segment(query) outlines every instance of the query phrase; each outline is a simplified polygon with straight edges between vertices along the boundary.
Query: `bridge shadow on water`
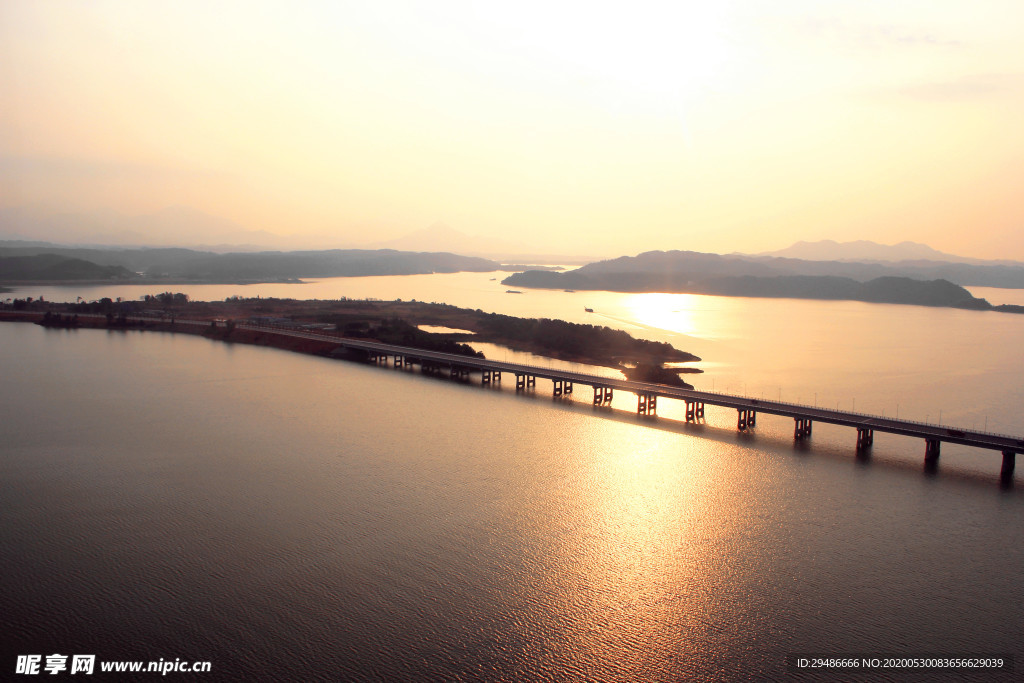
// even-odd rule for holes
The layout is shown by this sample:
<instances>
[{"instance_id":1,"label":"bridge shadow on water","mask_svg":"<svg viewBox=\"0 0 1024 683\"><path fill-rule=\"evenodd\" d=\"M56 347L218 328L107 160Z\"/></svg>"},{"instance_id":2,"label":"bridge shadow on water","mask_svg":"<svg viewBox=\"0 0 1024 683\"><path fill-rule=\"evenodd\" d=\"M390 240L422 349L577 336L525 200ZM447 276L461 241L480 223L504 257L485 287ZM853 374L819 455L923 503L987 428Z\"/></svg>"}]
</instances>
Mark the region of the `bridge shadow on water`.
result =
<instances>
[{"instance_id":1,"label":"bridge shadow on water","mask_svg":"<svg viewBox=\"0 0 1024 683\"><path fill-rule=\"evenodd\" d=\"M862 448L848 448L827 439L814 443L813 437L799 439L787 438L776 432L758 431L757 427L741 430L731 427L712 425L703 421L689 422L653 415L646 415L605 405L593 405L586 401L566 396L550 396L532 389L523 391L509 391L515 398L548 402L553 408L583 415L590 415L614 421L727 445L738 445L754 449L768 450L781 456L787 455L801 459L813 456L840 463L849 463L860 468L896 471L917 475L936 482L955 481L991 488L993 483L993 475L947 467L942 469L940 462L923 462L901 458L876 447ZM1015 488L1013 478L1004 479L997 476L998 490L1009 493L1014 492L1024 495L1024 488Z\"/></svg>"},{"instance_id":2,"label":"bridge shadow on water","mask_svg":"<svg viewBox=\"0 0 1024 683\"><path fill-rule=\"evenodd\" d=\"M694 437L725 445L737 445L771 451L782 456L788 455L802 459L810 456L848 463L867 469L880 468L908 473L917 473L934 482L957 481L990 488L994 482L991 474L943 467L937 462L925 462L910 460L872 448L846 448L829 440L814 442L813 437L799 439L787 438L775 431L759 432L756 427L739 430L735 428L708 424L704 421L688 422L651 414L645 415L604 404L600 406L569 394L551 396L549 390L538 390L535 386L518 390L499 381L482 385L479 376L467 375L453 377L441 370L424 372L411 366L393 367L364 361L360 364L437 381L468 390L507 394L509 399L524 400L547 403L550 408L684 436ZM1024 495L1024 488L1015 487L1013 478L997 477L998 489L1004 493Z\"/></svg>"},{"instance_id":3,"label":"bridge shadow on water","mask_svg":"<svg viewBox=\"0 0 1024 683\"><path fill-rule=\"evenodd\" d=\"M768 450L781 456L790 456L801 459L813 456L839 463L849 463L860 468L896 471L924 477L935 482L957 481L991 489L993 482L992 475L946 467L944 470L939 463L905 459L873 448L849 448L827 440L815 443L813 438L793 439L782 436L777 432L758 431L756 427L741 431L734 428L708 424L703 421L692 423L654 415L639 415L632 411L597 405L564 396L551 396L535 390L509 392L514 398L548 402L553 408L583 415L589 415L618 422L728 445L739 445L754 449ZM1006 492L1015 492L1014 481L999 479L999 490ZM1018 488L1017 493L1024 494L1024 489ZM461 382L468 387L469 382Z\"/></svg>"},{"instance_id":4,"label":"bridge shadow on water","mask_svg":"<svg viewBox=\"0 0 1024 683\"><path fill-rule=\"evenodd\" d=\"M944 467L938 462L910 460L887 453L884 449L864 448L848 448L830 441L820 441L816 444L812 437L801 439L786 438L778 433L758 432L756 427L741 431L731 427L715 426L702 422L691 423L655 415L639 415L634 412L605 406L593 406L583 402L561 397L547 397L556 408L582 414L587 414L619 422L729 445L739 445L755 449L766 449L782 456L788 455L800 459L811 457L823 458L840 463L850 463L859 468L889 470L918 475L935 482L956 481L991 489L994 477L987 473ZM1015 487L1014 479L996 476L999 491L1024 495L1024 488Z\"/></svg>"}]
</instances>

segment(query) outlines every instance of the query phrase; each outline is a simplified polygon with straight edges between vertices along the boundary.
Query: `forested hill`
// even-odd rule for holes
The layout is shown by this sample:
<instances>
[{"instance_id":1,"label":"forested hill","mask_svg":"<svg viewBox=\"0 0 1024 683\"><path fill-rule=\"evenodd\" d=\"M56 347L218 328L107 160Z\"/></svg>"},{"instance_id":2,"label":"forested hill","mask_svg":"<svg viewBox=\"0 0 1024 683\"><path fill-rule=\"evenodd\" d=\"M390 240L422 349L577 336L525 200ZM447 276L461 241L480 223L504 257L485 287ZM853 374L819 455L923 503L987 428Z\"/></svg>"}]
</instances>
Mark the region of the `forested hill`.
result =
<instances>
[{"instance_id":1,"label":"forested hill","mask_svg":"<svg viewBox=\"0 0 1024 683\"><path fill-rule=\"evenodd\" d=\"M927 280L901 276L881 276L864 281L836 274L804 275L788 274L769 262L690 252L650 252L645 254L595 263L564 273L529 271L514 274L502 282L507 285L538 288L635 292L677 292L729 296L848 300L884 303L894 303L1018 312L1020 307L1006 306L993 307L983 299L976 298L961 286L944 279Z\"/></svg>"},{"instance_id":2,"label":"forested hill","mask_svg":"<svg viewBox=\"0 0 1024 683\"><path fill-rule=\"evenodd\" d=\"M27 256L0 257L0 280L19 281L65 281L124 279L134 276L135 274L120 266L104 266L81 259L52 254Z\"/></svg>"},{"instance_id":3,"label":"forested hill","mask_svg":"<svg viewBox=\"0 0 1024 683\"><path fill-rule=\"evenodd\" d=\"M676 288L716 277L779 277L783 276L840 277L862 282L888 277L899 277L917 280L945 280L963 286L986 286L1024 289L1024 265L1011 263L974 264L918 260L891 262L818 261L803 259L762 256L723 255L686 251L654 251L592 263L567 274L580 279L580 286L564 285L573 288L585 288L584 282L593 282L596 277L606 281L613 276L631 291L642 291L656 283L663 281ZM641 276L628 285L630 275ZM521 281L513 284L533 286ZM658 284L652 291L661 291Z\"/></svg>"},{"instance_id":4,"label":"forested hill","mask_svg":"<svg viewBox=\"0 0 1024 683\"><path fill-rule=\"evenodd\" d=\"M322 277L446 273L463 271L486 272L497 270L500 265L495 261L446 253L425 253L388 250L335 250L279 252L233 253L222 254L184 249L84 249L54 246L6 247L0 245L0 258L8 259L46 256L50 258L77 259L98 267L112 267L127 270L129 275L172 280L221 282L232 281L270 281ZM10 274L0 274L0 278L9 280L24 279L13 269ZM82 279L53 276L44 279ZM106 279L106 275L97 275L95 279Z\"/></svg>"}]
</instances>

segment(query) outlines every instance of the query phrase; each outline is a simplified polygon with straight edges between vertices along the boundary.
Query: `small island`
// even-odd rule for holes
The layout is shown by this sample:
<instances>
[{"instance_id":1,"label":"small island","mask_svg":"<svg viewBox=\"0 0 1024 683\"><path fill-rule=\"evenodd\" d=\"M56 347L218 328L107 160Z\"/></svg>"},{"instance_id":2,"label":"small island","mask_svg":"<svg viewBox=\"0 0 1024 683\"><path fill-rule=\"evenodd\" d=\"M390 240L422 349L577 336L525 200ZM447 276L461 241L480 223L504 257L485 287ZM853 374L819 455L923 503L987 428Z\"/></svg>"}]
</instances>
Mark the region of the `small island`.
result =
<instances>
[{"instance_id":1,"label":"small island","mask_svg":"<svg viewBox=\"0 0 1024 683\"><path fill-rule=\"evenodd\" d=\"M637 339L622 331L606 327L548 319L528 319L456 307L447 304L412 301L352 300L306 300L234 297L214 302L190 301L185 294L165 292L135 301L113 301L107 297L94 302L58 303L20 299L0 307L0 320L28 319L48 327L70 328L145 329L192 333L233 342L258 344L329 356L336 345L330 342L281 336L260 328L279 328L336 333L342 336L468 356L483 356L466 342L491 343L546 357L619 369L629 379L693 388L678 377L681 372L701 372L694 368L681 368L674 365L701 361L699 357L662 342ZM450 332L427 332L421 326L462 331ZM184 320L209 322L209 325L181 324Z\"/></svg>"}]
</instances>

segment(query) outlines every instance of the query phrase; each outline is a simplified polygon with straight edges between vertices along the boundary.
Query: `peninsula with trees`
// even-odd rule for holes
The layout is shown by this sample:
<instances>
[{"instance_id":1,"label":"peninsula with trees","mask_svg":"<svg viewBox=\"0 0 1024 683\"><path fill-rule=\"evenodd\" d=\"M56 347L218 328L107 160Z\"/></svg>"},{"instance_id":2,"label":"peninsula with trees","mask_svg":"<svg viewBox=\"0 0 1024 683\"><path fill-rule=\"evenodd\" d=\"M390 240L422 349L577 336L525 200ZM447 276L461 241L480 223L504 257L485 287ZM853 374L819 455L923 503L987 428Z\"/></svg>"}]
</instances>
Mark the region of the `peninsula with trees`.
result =
<instances>
[{"instance_id":1,"label":"peninsula with trees","mask_svg":"<svg viewBox=\"0 0 1024 683\"><path fill-rule=\"evenodd\" d=\"M629 379L693 388L679 378L680 373L701 372L695 368L677 365L701 361L699 357L662 342L637 339L623 331L606 327L542 318L522 318L462 308L440 303L344 299L338 300L307 300L231 297L224 301L189 301L185 294L166 292L134 301L116 301L106 298L91 302L55 303L21 298L0 306L0 320L27 320L51 327L67 328L94 327L121 330L134 329L196 333L230 342L259 344L324 355L330 354L337 345L326 341L298 339L271 333L268 328L306 330L454 354L483 356L469 344L475 342L495 344L545 357L619 369ZM182 325L185 320L210 322L208 326Z\"/></svg>"}]
</instances>

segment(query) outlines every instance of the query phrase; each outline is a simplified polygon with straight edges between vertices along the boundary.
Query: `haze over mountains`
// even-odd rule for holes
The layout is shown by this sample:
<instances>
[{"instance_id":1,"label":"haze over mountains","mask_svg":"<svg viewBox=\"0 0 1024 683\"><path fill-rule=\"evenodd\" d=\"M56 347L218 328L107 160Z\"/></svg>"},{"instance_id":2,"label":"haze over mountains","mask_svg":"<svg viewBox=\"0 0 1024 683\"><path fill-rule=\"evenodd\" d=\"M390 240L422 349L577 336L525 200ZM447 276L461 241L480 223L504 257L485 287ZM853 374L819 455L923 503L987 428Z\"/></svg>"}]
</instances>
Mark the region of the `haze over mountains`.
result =
<instances>
[{"instance_id":1,"label":"haze over mountains","mask_svg":"<svg viewBox=\"0 0 1024 683\"><path fill-rule=\"evenodd\" d=\"M291 236L259 230L250 230L239 224L189 207L173 206L150 214L130 215L110 210L83 212L61 212L38 207L0 207L0 241L24 241L30 244L47 243L81 247L184 248L222 253L274 250L381 249L416 252L446 252L516 263L578 264L597 259L593 254L550 254L515 239L498 239L468 234L439 222L392 239L339 240L328 234L313 238L306 236L300 244Z\"/></svg>"},{"instance_id":2,"label":"haze over mountains","mask_svg":"<svg viewBox=\"0 0 1024 683\"><path fill-rule=\"evenodd\" d=\"M837 242L830 239L812 242L800 241L784 249L752 255L757 256L790 258L817 261L888 262L911 261L938 261L954 263L988 264L1001 263L1021 265L1021 263L1007 260L996 261L964 257L942 252L924 244L907 241L892 245L887 245L865 240L846 242Z\"/></svg>"},{"instance_id":3,"label":"haze over mountains","mask_svg":"<svg viewBox=\"0 0 1024 683\"><path fill-rule=\"evenodd\" d=\"M398 237L357 241L341 240L326 234L297 243L293 236L248 228L235 222L186 206L171 206L149 214L131 215L111 210L68 212L40 206L0 207L0 240L87 247L182 248L221 253L238 252L346 249L388 249L413 252L441 252L480 257L510 263L581 264L608 258L592 252L584 242L574 254L554 254L517 239L513 233L508 238L480 237L438 222ZM770 258L868 263L923 261L983 265L1024 265L1020 262L985 260L944 253L924 244L912 242L886 245L864 240L850 242L823 241L801 241L783 249L755 254L733 254L729 256L755 259Z\"/></svg>"},{"instance_id":4,"label":"haze over mountains","mask_svg":"<svg viewBox=\"0 0 1024 683\"><path fill-rule=\"evenodd\" d=\"M129 215L111 210L80 212L61 212L38 207L0 207L0 240L58 243L63 245L117 247L193 247L216 251L251 251L261 249L289 247L287 238L264 231L250 230L235 222L185 206L171 206L149 214Z\"/></svg>"},{"instance_id":5,"label":"haze over mountains","mask_svg":"<svg viewBox=\"0 0 1024 683\"><path fill-rule=\"evenodd\" d=\"M490 272L498 269L501 264L490 260L447 253L418 253L389 250L332 250L283 252L217 253L183 249L87 249L52 246L8 246L0 241L0 280L68 280L137 278L199 282L260 282L297 280L303 278L425 274L467 271Z\"/></svg>"},{"instance_id":6,"label":"haze over mountains","mask_svg":"<svg viewBox=\"0 0 1024 683\"><path fill-rule=\"evenodd\" d=\"M501 262L552 263L540 254L523 254L527 246L514 240L473 237L439 222L402 237L363 244L373 248L290 251L267 251L260 244L287 242L282 236L257 231L180 206L147 215L130 217L110 211L90 214L56 214L24 209L0 209L0 236L27 239L43 237L104 246L114 241L137 244L171 235L179 243L241 243L218 250L171 248L77 248L45 243L0 242L0 280L13 281L156 278L182 281L233 282L277 281L324 277L413 274L462 271L489 272L502 269ZM735 254L723 255L684 251L656 251L593 262L566 274L529 269L503 281L517 287L644 292L684 292L740 296L846 299L984 308L989 304L970 295L963 286L986 286L1024 289L1024 262L975 260L941 252L913 241L887 246L863 240L843 243L826 241L797 243L779 251L755 255ZM505 255L501 261L480 254ZM561 263L573 263L572 256L562 256Z\"/></svg>"},{"instance_id":7,"label":"haze over mountains","mask_svg":"<svg viewBox=\"0 0 1024 683\"><path fill-rule=\"evenodd\" d=\"M379 249L394 249L408 251L450 251L474 256L498 254L521 254L529 251L529 246L514 241L473 236L454 229L446 224L438 222L398 238L381 241L369 242L360 246L364 248Z\"/></svg>"}]
</instances>

